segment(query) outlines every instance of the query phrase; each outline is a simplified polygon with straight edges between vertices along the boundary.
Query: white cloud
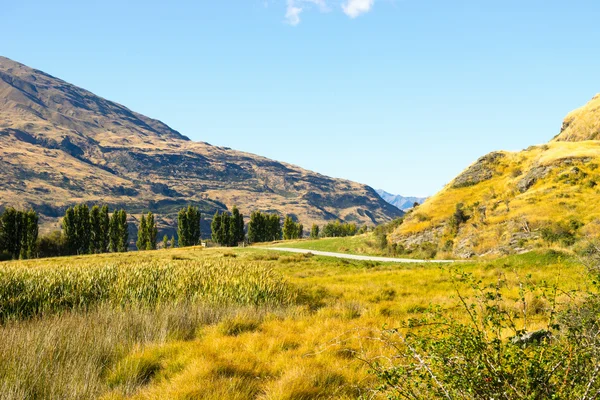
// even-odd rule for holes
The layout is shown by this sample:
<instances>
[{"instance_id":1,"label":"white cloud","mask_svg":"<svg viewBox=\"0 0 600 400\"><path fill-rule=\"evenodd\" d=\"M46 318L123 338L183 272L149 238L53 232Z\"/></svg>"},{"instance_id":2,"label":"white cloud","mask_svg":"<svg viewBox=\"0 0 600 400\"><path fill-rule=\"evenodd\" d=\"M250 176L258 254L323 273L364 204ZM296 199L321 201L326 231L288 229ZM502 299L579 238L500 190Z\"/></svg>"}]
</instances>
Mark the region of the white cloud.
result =
<instances>
[{"instance_id":1,"label":"white cloud","mask_svg":"<svg viewBox=\"0 0 600 400\"><path fill-rule=\"evenodd\" d=\"M300 15L306 7L315 6L319 7L321 12L325 12L329 11L329 8L324 0L287 0L287 6L285 18L286 22L291 25L295 26L299 24L301 20Z\"/></svg>"},{"instance_id":2,"label":"white cloud","mask_svg":"<svg viewBox=\"0 0 600 400\"><path fill-rule=\"evenodd\" d=\"M299 7L297 7L293 5L293 1L289 1L285 17L287 23L293 26L299 25L300 21L300 14L302 13L303 9Z\"/></svg>"},{"instance_id":3,"label":"white cloud","mask_svg":"<svg viewBox=\"0 0 600 400\"><path fill-rule=\"evenodd\" d=\"M348 0L347 3L342 5L342 8L345 14L351 18L355 18L362 14L370 11L374 4L375 0Z\"/></svg>"}]
</instances>

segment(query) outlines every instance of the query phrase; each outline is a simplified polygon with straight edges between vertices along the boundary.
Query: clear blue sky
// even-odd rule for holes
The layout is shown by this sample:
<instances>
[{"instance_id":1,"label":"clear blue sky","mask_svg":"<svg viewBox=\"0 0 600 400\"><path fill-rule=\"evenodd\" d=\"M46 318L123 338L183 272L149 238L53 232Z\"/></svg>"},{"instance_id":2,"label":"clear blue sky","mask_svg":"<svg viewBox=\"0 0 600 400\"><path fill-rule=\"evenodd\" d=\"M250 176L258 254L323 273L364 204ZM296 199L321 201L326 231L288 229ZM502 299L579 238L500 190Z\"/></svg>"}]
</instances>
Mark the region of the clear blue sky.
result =
<instances>
[{"instance_id":1,"label":"clear blue sky","mask_svg":"<svg viewBox=\"0 0 600 400\"><path fill-rule=\"evenodd\" d=\"M600 87L600 1L512 0L316 0L120 1L1 0L2 32L0 54L61 78L166 123L193 139L242 150L293 163L331 176L347 178L403 195L432 195L476 158L492 150L517 150L550 140L559 131L564 114L590 100Z\"/></svg>"}]
</instances>

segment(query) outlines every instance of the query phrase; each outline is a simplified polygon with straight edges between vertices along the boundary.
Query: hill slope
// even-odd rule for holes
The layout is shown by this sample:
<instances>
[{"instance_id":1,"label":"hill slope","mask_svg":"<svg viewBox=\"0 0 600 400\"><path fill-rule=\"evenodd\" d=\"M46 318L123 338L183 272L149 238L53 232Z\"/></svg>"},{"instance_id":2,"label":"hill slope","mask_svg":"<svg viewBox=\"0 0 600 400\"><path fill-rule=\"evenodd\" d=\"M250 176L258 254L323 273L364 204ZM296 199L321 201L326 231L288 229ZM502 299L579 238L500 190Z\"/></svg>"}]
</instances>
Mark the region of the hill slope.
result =
<instances>
[{"instance_id":1,"label":"hill slope","mask_svg":"<svg viewBox=\"0 0 600 400\"><path fill-rule=\"evenodd\" d=\"M547 144L532 147L520 152L493 152L481 158L470 166L442 190L408 215L403 223L391 236L391 241L403 244L407 249L426 245L435 245L439 251L452 253L457 256L468 257L476 254L517 252L549 244L567 246L572 246L580 239L592 234L600 233L600 143L597 139L600 125L600 96L596 96L591 102L567 116L560 134ZM463 212L455 212L461 203Z\"/></svg>"},{"instance_id":2,"label":"hill slope","mask_svg":"<svg viewBox=\"0 0 600 400\"><path fill-rule=\"evenodd\" d=\"M32 207L42 214L43 229L55 228L65 208L78 202L100 202L115 206L124 206L133 213L149 210L159 213L162 230L173 229L173 215L178 208L190 203L198 204L207 215L237 205L246 214L256 209L294 215L306 225L313 222L320 223L337 218L360 223L380 223L399 216L401 212L384 201L368 186L345 180L330 178L295 166L254 155L190 140L161 122L144 116L61 80L0 56L0 209L7 206Z\"/></svg>"}]
</instances>

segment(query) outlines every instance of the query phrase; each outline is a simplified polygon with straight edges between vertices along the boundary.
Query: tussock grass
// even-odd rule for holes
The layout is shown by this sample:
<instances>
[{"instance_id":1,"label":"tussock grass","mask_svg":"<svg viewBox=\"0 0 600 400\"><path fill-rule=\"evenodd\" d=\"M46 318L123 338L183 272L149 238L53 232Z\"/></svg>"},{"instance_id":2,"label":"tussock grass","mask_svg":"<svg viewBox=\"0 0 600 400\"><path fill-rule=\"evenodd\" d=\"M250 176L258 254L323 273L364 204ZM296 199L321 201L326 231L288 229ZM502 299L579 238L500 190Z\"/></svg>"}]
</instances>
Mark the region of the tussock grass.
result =
<instances>
[{"instance_id":1,"label":"tussock grass","mask_svg":"<svg viewBox=\"0 0 600 400\"><path fill-rule=\"evenodd\" d=\"M169 343L192 340L203 326L213 325L224 319L241 311L238 307L211 307L186 304L174 306L158 307L152 310L136 308L115 309L106 305L86 313L68 312L39 319L9 322L0 327L0 397L7 400L28 399L95 399L100 395L114 389L123 394L132 394L140 387L151 382L151 378L168 367L161 361L168 355L173 353L173 349L161 350L160 346ZM148 351L140 350L147 346L151 346Z\"/></svg>"},{"instance_id":2,"label":"tussock grass","mask_svg":"<svg viewBox=\"0 0 600 400\"><path fill-rule=\"evenodd\" d=\"M216 304L267 305L289 304L294 302L296 293L281 277L270 269L255 263L240 263L231 258L206 261L194 260L105 261L91 257L76 263L69 263L66 258L64 263L47 266L42 260L39 264L16 262L0 264L0 320L24 318L67 310L84 310L106 302L114 306L138 305L143 306L153 306L160 304L195 303Z\"/></svg>"}]
</instances>

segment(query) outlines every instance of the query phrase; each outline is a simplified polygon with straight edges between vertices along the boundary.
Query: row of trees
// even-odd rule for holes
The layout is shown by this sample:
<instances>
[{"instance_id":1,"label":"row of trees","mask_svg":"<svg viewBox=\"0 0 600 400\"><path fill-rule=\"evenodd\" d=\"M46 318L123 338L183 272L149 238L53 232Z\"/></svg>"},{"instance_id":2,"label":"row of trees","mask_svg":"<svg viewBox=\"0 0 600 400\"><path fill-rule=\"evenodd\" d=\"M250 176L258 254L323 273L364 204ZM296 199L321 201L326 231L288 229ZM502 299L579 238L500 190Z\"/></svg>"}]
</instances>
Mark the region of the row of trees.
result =
<instances>
[{"instance_id":1,"label":"row of trees","mask_svg":"<svg viewBox=\"0 0 600 400\"><path fill-rule=\"evenodd\" d=\"M302 238L303 234L303 225L298 222L294 221L291 216L287 215L284 221L283 228L283 236L284 240L289 240Z\"/></svg>"},{"instance_id":2,"label":"row of trees","mask_svg":"<svg viewBox=\"0 0 600 400\"><path fill-rule=\"evenodd\" d=\"M109 216L109 211L107 206L100 207L97 205L93 206L91 210L87 204L81 204L74 207L67 208L62 224L64 241L64 255L97 254L110 252L127 252L129 241L129 235L127 223L127 213L123 210L117 210Z\"/></svg>"},{"instance_id":3,"label":"row of trees","mask_svg":"<svg viewBox=\"0 0 600 400\"><path fill-rule=\"evenodd\" d=\"M356 235L358 231L358 226L354 223L343 223L338 221L328 223L324 226L321 232L321 237L343 237L352 236Z\"/></svg>"},{"instance_id":4,"label":"row of trees","mask_svg":"<svg viewBox=\"0 0 600 400\"><path fill-rule=\"evenodd\" d=\"M223 246L233 247L245 241L244 221L244 217L239 211L236 206L234 206L231 215L225 212L221 213L217 211L214 216L211 224L212 238L213 242Z\"/></svg>"},{"instance_id":5,"label":"row of trees","mask_svg":"<svg viewBox=\"0 0 600 400\"><path fill-rule=\"evenodd\" d=\"M86 204L82 204L68 208L62 222L62 232L58 231L38 239L38 215L33 211L19 211L8 207L0 217L0 254L11 259L67 255L96 254L111 252L127 252L129 245L129 232L126 211L121 209L110 213L108 207L95 205L91 208ZM212 241L223 246L234 246L247 241L252 243L303 238L304 226L288 215L284 220L282 228L280 216L256 211L251 214L247 229L247 240L245 230L244 217L234 205L231 213L224 212L215 214L211 225ZM189 206L178 212L178 247L194 246L201 243L201 213L197 207ZM157 248L158 229L154 214L150 212L141 216L136 245L139 250L153 250ZM356 225L337 221L327 224L321 229L315 223L310 230L310 238L351 236L357 233ZM175 236L170 239L165 235L163 242L164 247L175 247Z\"/></svg>"},{"instance_id":6,"label":"row of trees","mask_svg":"<svg viewBox=\"0 0 600 400\"><path fill-rule=\"evenodd\" d=\"M251 243L268 242L270 241L281 240L282 236L282 232L279 215L275 214L267 214L256 211L251 214L248 226L248 241Z\"/></svg>"},{"instance_id":7,"label":"row of trees","mask_svg":"<svg viewBox=\"0 0 600 400\"><path fill-rule=\"evenodd\" d=\"M22 259L35 257L36 251L36 245L38 237L38 223L39 217L33 210L27 211L18 211L11 207L4 210L0 218L0 257L14 259Z\"/></svg>"}]
</instances>

